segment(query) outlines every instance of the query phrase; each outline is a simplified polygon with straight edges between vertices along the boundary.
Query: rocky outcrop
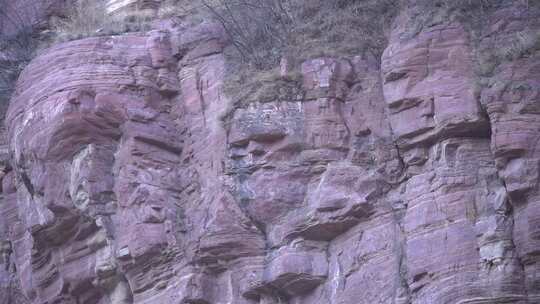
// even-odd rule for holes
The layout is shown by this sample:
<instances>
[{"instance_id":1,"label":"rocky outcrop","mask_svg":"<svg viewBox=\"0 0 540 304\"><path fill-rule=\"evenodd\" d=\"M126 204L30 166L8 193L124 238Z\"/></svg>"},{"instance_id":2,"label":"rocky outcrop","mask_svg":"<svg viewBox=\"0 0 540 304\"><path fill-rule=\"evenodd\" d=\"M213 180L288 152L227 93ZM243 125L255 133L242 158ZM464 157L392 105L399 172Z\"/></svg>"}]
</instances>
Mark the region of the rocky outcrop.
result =
<instances>
[{"instance_id":1,"label":"rocky outcrop","mask_svg":"<svg viewBox=\"0 0 540 304\"><path fill-rule=\"evenodd\" d=\"M453 21L426 27L413 38L401 38L405 16L398 17L381 60L369 55L344 58L323 57L305 61L299 68L302 75L301 94L277 100L245 104L230 110L231 102L224 93L226 36L219 25L207 23L189 27L165 24L161 29L144 33L86 39L55 45L33 61L23 72L7 116L9 157L3 169L1 214L2 257L2 293L11 295L10 303L189 303L193 304L348 303L540 303L540 207L538 203L538 137L540 74L538 52L499 64L493 74L478 78L475 52L490 44L512 39L513 32L539 28L530 11L516 5L495 11L486 22L493 30L475 39L461 22Z\"/></svg>"}]
</instances>

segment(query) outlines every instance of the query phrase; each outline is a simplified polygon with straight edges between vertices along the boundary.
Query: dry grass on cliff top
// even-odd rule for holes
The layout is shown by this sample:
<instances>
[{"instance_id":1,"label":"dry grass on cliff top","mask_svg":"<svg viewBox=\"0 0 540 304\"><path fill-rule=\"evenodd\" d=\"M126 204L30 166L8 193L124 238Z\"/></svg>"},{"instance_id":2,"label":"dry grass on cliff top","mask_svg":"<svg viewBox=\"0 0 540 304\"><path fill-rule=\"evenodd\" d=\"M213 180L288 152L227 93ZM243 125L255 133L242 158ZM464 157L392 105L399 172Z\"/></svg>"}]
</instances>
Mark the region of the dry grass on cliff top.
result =
<instances>
[{"instance_id":1,"label":"dry grass on cliff top","mask_svg":"<svg viewBox=\"0 0 540 304\"><path fill-rule=\"evenodd\" d=\"M276 76L275 70L281 58L286 58L290 61L293 71L304 60L320 57L349 57L371 53L375 58L379 58L387 44L388 33L393 20L399 10L406 10L410 14L406 28L402 29L404 39L411 39L424 29L439 24L458 22L462 24L472 33L481 32L489 15L502 6L513 4L508 0L419 0L409 1L387 0L337 0L333 1L317 0L282 0L216 0L211 4L203 1L213 14L215 19L222 23L232 39L235 50L229 56L229 72L231 76L227 78L226 91L236 106L243 106L251 102L262 102L283 100L284 92L290 91L298 82ZM513 60L531 53L540 48L539 33L516 33L515 39L504 46L497 48L495 64L505 60ZM530 5L538 5L540 1L523 1ZM268 81L269 75L274 75L274 81Z\"/></svg>"},{"instance_id":2,"label":"dry grass on cliff top","mask_svg":"<svg viewBox=\"0 0 540 304\"><path fill-rule=\"evenodd\" d=\"M299 65L306 60L319 57L345 57L369 55L379 58L387 44L387 39L391 24L398 11L408 9L410 22L404 32L412 38L424 28L453 19L478 27L484 17L492 9L510 0L418 0L412 1L392 0L184 0L163 0L157 18L177 17L183 20L199 22L210 18L222 24L232 41L232 46L225 52L229 62L225 91L232 101L231 107L243 107L252 102L264 102L284 100L296 101L300 88ZM78 0L64 17L51 20L54 42L78 39L91 36L113 35L128 32L149 30L150 19L136 13L121 17L110 16L106 12L104 0ZM484 67L498 63L503 58L515 58L540 48L539 34L524 33L516 36L515 41L484 61ZM291 72L283 78L277 70L281 58L287 58Z\"/></svg>"},{"instance_id":3,"label":"dry grass on cliff top","mask_svg":"<svg viewBox=\"0 0 540 304\"><path fill-rule=\"evenodd\" d=\"M232 101L231 108L244 107L251 102L297 101L302 94L299 66L305 60L322 57L344 57L360 55L369 53L379 58L387 42L385 33L398 9L398 0L338 0L334 1L318 0L305 1L301 0L215 0L211 2L203 0L202 2L212 18L221 23L231 38L233 46L226 53L229 65L225 86L225 91ZM282 57L287 59L291 71L284 76L280 76L278 69ZM223 114L224 121L229 116Z\"/></svg>"}]
</instances>

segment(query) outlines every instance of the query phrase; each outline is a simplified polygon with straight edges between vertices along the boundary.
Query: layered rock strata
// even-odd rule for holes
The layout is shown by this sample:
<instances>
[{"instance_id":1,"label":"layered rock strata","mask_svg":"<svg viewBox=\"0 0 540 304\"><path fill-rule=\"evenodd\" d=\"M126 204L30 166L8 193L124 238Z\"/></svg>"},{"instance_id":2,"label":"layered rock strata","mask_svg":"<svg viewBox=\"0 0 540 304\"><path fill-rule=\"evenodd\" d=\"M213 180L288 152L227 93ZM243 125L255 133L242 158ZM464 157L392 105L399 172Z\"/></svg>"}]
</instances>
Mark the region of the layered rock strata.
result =
<instances>
[{"instance_id":1,"label":"layered rock strata","mask_svg":"<svg viewBox=\"0 0 540 304\"><path fill-rule=\"evenodd\" d=\"M86 39L57 45L34 60L21 75L7 118L10 157L2 171L1 235L2 239L2 291L14 303L147 303L234 304L381 303L540 303L540 206L538 197L538 162L540 67L538 52L498 64L494 73L479 80L475 67L477 49L511 39L514 32L539 28L527 10L518 5L501 9L486 20L492 31L474 40L464 25L456 21L427 27L413 38L402 38L404 17L398 17L381 60L367 55L348 58L318 58L306 61L299 67L303 80L298 95L270 102L253 103L230 110L230 101L224 93L226 35L217 24L204 23L193 27L169 26L148 33Z\"/></svg>"}]
</instances>

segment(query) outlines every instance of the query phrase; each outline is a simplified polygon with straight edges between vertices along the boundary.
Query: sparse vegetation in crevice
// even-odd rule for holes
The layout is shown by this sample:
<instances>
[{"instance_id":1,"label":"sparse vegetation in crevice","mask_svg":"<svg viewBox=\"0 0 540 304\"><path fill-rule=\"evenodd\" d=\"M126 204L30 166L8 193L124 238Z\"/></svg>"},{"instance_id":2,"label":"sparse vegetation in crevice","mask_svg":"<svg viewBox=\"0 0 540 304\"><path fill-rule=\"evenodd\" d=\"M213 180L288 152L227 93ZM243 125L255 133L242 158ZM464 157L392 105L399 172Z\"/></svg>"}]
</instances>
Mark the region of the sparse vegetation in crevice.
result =
<instances>
[{"instance_id":1,"label":"sparse vegetation in crevice","mask_svg":"<svg viewBox=\"0 0 540 304\"><path fill-rule=\"evenodd\" d=\"M281 101L300 101L303 99L302 82L302 75L298 72L293 72L281 75L280 70L276 68L271 70L257 71L244 71L240 73L230 74L229 78L224 84L224 91L231 99L227 109L220 115L220 120L225 123L230 118L235 109L245 107L252 103L280 102Z\"/></svg>"},{"instance_id":2,"label":"sparse vegetation in crevice","mask_svg":"<svg viewBox=\"0 0 540 304\"><path fill-rule=\"evenodd\" d=\"M258 72L256 77L251 77L248 72L235 75L225 84L225 93L231 95L235 94L237 98L235 103L239 105L246 105L253 102L260 102L262 103L276 101L298 101L302 100L301 81L301 74L297 72L289 73L285 75L281 75L279 69L273 69L264 71ZM239 92L235 91L238 86L245 86L245 90Z\"/></svg>"},{"instance_id":3,"label":"sparse vegetation in crevice","mask_svg":"<svg viewBox=\"0 0 540 304\"><path fill-rule=\"evenodd\" d=\"M505 62L511 62L525 57L532 56L535 52L540 51L540 32L536 31L527 30L516 32L510 39L506 39L503 44L497 47L488 42L491 47L482 47L477 52L477 71L480 76L485 77L493 76L496 67Z\"/></svg>"}]
</instances>

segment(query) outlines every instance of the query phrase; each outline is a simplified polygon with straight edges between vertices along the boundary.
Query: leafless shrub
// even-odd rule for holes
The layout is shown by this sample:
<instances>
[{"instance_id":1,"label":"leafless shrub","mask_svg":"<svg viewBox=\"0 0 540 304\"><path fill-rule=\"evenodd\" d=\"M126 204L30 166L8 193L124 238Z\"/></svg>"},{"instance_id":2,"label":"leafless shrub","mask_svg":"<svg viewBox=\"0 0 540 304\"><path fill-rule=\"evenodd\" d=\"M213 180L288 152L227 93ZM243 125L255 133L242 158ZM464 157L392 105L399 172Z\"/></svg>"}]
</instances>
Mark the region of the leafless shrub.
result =
<instances>
[{"instance_id":1,"label":"leafless shrub","mask_svg":"<svg viewBox=\"0 0 540 304\"><path fill-rule=\"evenodd\" d=\"M516 33L514 38L508 43L508 45L500 49L498 55L500 57L509 60L514 60L525 56L534 52L535 51L540 49L540 33L536 31L523 31Z\"/></svg>"},{"instance_id":2,"label":"leafless shrub","mask_svg":"<svg viewBox=\"0 0 540 304\"><path fill-rule=\"evenodd\" d=\"M318 0L308 1L294 0L293 8L295 24L289 45L289 52L292 56L304 59L322 56L339 56L361 55L368 52L379 58L387 42L385 33L389 27L393 18L396 14L399 7L399 0L346 0L326 1Z\"/></svg>"},{"instance_id":3,"label":"leafless shrub","mask_svg":"<svg viewBox=\"0 0 540 304\"><path fill-rule=\"evenodd\" d=\"M56 17L51 20L52 29L55 35L55 42L74 40L88 37L121 34L119 33L143 31L150 29L149 17L142 14L138 14L135 10L132 14L113 16L107 14L106 3L102 0L77 0L74 4L64 18Z\"/></svg>"},{"instance_id":4,"label":"leafless shrub","mask_svg":"<svg viewBox=\"0 0 540 304\"><path fill-rule=\"evenodd\" d=\"M57 40L61 41L66 40L70 40L97 35L105 29L112 26L110 19L107 17L104 2L102 1L82 0L76 2L69 10L64 18L56 17L51 21L52 29L56 36Z\"/></svg>"},{"instance_id":5,"label":"leafless shrub","mask_svg":"<svg viewBox=\"0 0 540 304\"><path fill-rule=\"evenodd\" d=\"M293 22L290 9L290 1L286 0L217 0L215 1L201 0L203 4L222 25L231 38L232 43L243 61L253 65L259 69L264 69L269 68L277 63L288 41L288 35L293 26Z\"/></svg>"},{"instance_id":6,"label":"leafless shrub","mask_svg":"<svg viewBox=\"0 0 540 304\"><path fill-rule=\"evenodd\" d=\"M38 45L38 40L35 34L34 28L36 20L32 19L36 14L37 9L31 1L26 7L0 7L0 18L2 25L8 30L4 31L0 31L0 116L2 116L8 105L9 99L14 89L16 80L22 70L34 56Z\"/></svg>"},{"instance_id":7,"label":"leafless shrub","mask_svg":"<svg viewBox=\"0 0 540 304\"><path fill-rule=\"evenodd\" d=\"M240 58L246 63L253 65L257 69L263 70L274 67L284 55L290 58L303 59L325 55L341 56L360 53L368 49L380 54L385 43L384 28L396 12L398 0L339 0L335 1L313 0L306 1L300 0L218 0L211 2L207 0L202 0L203 4L223 26L231 38Z\"/></svg>"},{"instance_id":8,"label":"leafless shrub","mask_svg":"<svg viewBox=\"0 0 540 304\"><path fill-rule=\"evenodd\" d=\"M13 83L22 69L32 59L37 42L32 37L32 33L30 29L23 29L25 30L14 35L4 36L0 37L0 94L6 95L8 93L12 90Z\"/></svg>"}]
</instances>

